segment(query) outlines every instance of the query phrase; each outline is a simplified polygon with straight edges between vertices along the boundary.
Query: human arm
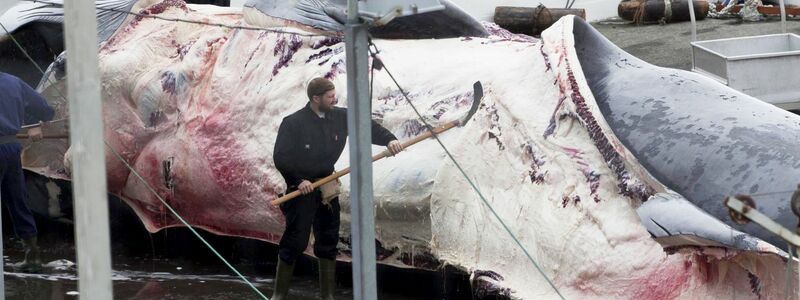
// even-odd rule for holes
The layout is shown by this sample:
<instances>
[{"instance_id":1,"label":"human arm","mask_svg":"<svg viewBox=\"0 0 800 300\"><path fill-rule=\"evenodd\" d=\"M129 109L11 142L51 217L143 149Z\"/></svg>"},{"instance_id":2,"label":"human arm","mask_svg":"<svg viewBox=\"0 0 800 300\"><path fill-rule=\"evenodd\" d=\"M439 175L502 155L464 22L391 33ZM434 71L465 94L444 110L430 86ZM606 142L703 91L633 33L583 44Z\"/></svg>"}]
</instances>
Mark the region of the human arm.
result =
<instances>
[{"instance_id":1,"label":"human arm","mask_svg":"<svg viewBox=\"0 0 800 300\"><path fill-rule=\"evenodd\" d=\"M22 97L25 113L25 124L31 124L39 122L52 120L55 113L53 109L49 105L44 97L43 97L24 82L20 80L19 82L20 90L20 96Z\"/></svg>"},{"instance_id":2,"label":"human arm","mask_svg":"<svg viewBox=\"0 0 800 300\"><path fill-rule=\"evenodd\" d=\"M403 150L403 146L393 134L388 130L372 119L372 136L373 144L384 146L387 146L387 148L391 154L393 156L397 154Z\"/></svg>"},{"instance_id":3,"label":"human arm","mask_svg":"<svg viewBox=\"0 0 800 300\"><path fill-rule=\"evenodd\" d=\"M304 179L300 177L295 167L295 154L298 149L294 140L298 137L296 128L289 119L284 119L279 128L273 153L273 159L276 167L283 177L289 186L300 186Z\"/></svg>"}]
</instances>

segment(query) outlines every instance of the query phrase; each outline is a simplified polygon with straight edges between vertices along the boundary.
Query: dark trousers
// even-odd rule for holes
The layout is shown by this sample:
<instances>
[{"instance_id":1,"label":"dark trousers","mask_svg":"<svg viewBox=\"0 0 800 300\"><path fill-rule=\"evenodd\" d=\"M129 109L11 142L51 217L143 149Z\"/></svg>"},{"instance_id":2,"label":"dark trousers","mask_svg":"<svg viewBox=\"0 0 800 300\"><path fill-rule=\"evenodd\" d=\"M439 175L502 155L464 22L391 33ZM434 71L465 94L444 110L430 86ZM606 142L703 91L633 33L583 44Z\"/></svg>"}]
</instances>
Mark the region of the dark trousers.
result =
<instances>
[{"instance_id":1,"label":"dark trousers","mask_svg":"<svg viewBox=\"0 0 800 300\"><path fill-rule=\"evenodd\" d=\"M3 206L7 208L12 222L15 234L20 238L25 239L33 237L37 235L36 225L32 214L25 202L27 195L23 170L21 164L21 145L17 143L0 144L0 200Z\"/></svg>"},{"instance_id":2,"label":"dark trousers","mask_svg":"<svg viewBox=\"0 0 800 300\"><path fill-rule=\"evenodd\" d=\"M307 247L312 227L314 234L314 255L319 258L328 259L335 259L338 253L337 246L339 238L340 214L340 208L338 198L331 199L329 205L321 204L321 194L318 190L310 194L298 197L279 206L286 219L286 227L279 244L279 258L292 265Z\"/></svg>"}]
</instances>

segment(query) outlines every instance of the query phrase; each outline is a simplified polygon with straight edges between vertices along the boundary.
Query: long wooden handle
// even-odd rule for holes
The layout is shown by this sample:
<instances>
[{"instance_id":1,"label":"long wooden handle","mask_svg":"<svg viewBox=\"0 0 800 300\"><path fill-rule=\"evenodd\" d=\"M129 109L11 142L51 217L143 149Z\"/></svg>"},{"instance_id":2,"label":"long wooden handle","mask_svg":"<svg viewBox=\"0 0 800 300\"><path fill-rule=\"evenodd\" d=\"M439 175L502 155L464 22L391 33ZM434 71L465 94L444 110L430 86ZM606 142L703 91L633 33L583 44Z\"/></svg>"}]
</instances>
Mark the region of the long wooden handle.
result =
<instances>
[{"instance_id":1,"label":"long wooden handle","mask_svg":"<svg viewBox=\"0 0 800 300\"><path fill-rule=\"evenodd\" d=\"M43 135L42 138L45 139L68 139L69 137L69 135L63 134L58 134L54 135ZM27 134L17 134L16 137L18 139L28 139L31 137Z\"/></svg>"},{"instance_id":2,"label":"long wooden handle","mask_svg":"<svg viewBox=\"0 0 800 300\"><path fill-rule=\"evenodd\" d=\"M32 128L45 126L49 126L60 123L66 123L70 120L67 118L62 118L64 119L59 119L48 121L21 126L21 129L28 129ZM66 127L69 124L65 124Z\"/></svg>"},{"instance_id":3,"label":"long wooden handle","mask_svg":"<svg viewBox=\"0 0 800 300\"><path fill-rule=\"evenodd\" d=\"M431 137L434 133L439 134L448 130L460 124L460 121L456 120L432 129L432 131L427 131L413 138L402 143L403 148L407 148L421 141ZM323 185L346 175L350 173L350 168L348 167L312 183L312 188L315 189ZM291 200L296 197L301 195L300 190L296 190L270 202L272 205L276 206ZM384 158L391 155L388 149L372 157L373 162Z\"/></svg>"}]
</instances>

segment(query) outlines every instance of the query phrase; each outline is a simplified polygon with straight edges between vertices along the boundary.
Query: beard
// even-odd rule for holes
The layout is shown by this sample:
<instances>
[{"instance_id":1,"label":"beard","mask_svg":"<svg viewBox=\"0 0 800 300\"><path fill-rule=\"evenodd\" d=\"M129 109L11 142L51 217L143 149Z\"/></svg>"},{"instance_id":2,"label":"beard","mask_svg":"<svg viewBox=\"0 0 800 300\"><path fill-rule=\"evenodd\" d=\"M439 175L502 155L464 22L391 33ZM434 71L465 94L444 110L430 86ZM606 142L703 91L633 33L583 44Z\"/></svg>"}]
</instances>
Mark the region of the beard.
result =
<instances>
[{"instance_id":1,"label":"beard","mask_svg":"<svg viewBox=\"0 0 800 300\"><path fill-rule=\"evenodd\" d=\"M327 113L333 111L334 105L330 105L322 103L320 103L319 107L318 107L321 112L323 112Z\"/></svg>"}]
</instances>

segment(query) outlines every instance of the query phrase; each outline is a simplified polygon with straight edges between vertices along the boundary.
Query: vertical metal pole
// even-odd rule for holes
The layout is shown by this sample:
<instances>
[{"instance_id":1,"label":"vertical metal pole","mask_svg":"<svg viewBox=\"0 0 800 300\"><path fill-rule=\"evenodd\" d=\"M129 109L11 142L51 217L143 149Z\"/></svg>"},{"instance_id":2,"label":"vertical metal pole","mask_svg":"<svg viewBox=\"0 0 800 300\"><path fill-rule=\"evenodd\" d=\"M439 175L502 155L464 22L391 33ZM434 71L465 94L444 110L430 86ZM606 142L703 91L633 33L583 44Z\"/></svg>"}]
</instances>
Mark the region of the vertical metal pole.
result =
<instances>
[{"instance_id":1,"label":"vertical metal pole","mask_svg":"<svg viewBox=\"0 0 800 300\"><path fill-rule=\"evenodd\" d=\"M697 36L696 21L694 7L693 0L689 0L688 3L689 7L691 24L692 28L691 33L691 38L692 42L696 41L697 40Z\"/></svg>"},{"instance_id":2,"label":"vertical metal pole","mask_svg":"<svg viewBox=\"0 0 800 300\"><path fill-rule=\"evenodd\" d=\"M785 0L779 0L780 11L781 15L781 23L782 33L787 33L786 15L785 4Z\"/></svg>"},{"instance_id":3,"label":"vertical metal pole","mask_svg":"<svg viewBox=\"0 0 800 300\"><path fill-rule=\"evenodd\" d=\"M346 44L348 99L348 126L350 147L351 177L351 214L353 286L353 299L377 299L376 282L375 240L373 206L372 171L371 148L371 118L368 80L368 36L367 27L359 22L358 13L358 4L356 0L349 0L348 7L348 23L345 30Z\"/></svg>"},{"instance_id":4,"label":"vertical metal pole","mask_svg":"<svg viewBox=\"0 0 800 300\"><path fill-rule=\"evenodd\" d=\"M65 17L64 24L67 58L71 143L75 231L80 293L81 299L112 299L111 268L105 157L101 108L101 93L98 68L98 51L97 28L94 1L73 1L64 1Z\"/></svg>"},{"instance_id":5,"label":"vertical metal pole","mask_svg":"<svg viewBox=\"0 0 800 300\"><path fill-rule=\"evenodd\" d=\"M353 25L360 24L358 10L358 0L348 0L348 6L347 13L348 15L347 24L351 24Z\"/></svg>"}]
</instances>

